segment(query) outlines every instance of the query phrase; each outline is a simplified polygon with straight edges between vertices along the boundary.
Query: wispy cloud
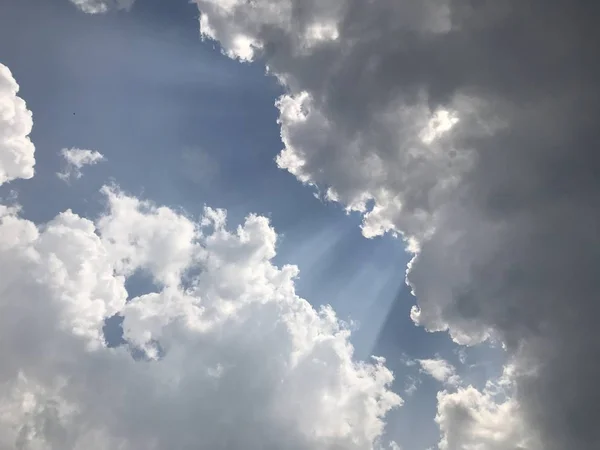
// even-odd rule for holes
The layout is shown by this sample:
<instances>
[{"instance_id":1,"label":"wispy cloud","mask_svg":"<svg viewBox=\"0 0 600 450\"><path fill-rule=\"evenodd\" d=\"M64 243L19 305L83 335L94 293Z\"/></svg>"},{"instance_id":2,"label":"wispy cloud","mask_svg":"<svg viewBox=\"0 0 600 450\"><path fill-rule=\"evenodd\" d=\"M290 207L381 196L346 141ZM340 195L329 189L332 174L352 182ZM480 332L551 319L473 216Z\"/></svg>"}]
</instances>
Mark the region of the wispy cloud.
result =
<instances>
[{"instance_id":1,"label":"wispy cloud","mask_svg":"<svg viewBox=\"0 0 600 450\"><path fill-rule=\"evenodd\" d=\"M82 176L82 169L86 166L95 165L100 162L105 161L105 157L99 152L85 149L72 148L70 149L61 149L61 155L64 159L66 164L64 170L56 175L66 183L72 179L80 179Z\"/></svg>"}]
</instances>

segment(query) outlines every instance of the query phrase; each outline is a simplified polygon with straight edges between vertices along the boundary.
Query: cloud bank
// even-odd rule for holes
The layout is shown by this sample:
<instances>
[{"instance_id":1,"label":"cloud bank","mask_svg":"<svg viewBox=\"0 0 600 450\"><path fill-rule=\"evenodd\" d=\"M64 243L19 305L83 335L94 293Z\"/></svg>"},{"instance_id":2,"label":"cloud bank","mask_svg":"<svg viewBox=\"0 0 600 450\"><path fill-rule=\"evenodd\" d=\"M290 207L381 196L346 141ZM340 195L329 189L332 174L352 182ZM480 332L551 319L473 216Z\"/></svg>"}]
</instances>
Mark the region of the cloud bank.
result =
<instances>
[{"instance_id":1,"label":"cloud bank","mask_svg":"<svg viewBox=\"0 0 600 450\"><path fill-rule=\"evenodd\" d=\"M236 229L227 228L225 211L207 208L197 221L183 213L126 195L113 185L103 188L107 209L95 222L67 210L41 226L20 217L18 207L0 206L0 431L0 447L22 449L126 450L195 449L379 449L386 413L402 401L388 389L394 377L380 358L368 363L354 361L348 330L329 307L318 311L294 292L295 266L275 267L277 235L266 218L250 214ZM0 128L5 139L0 149L0 172L13 178L32 176L33 159L13 161L18 154L32 155L33 148L26 138L32 118L16 95L16 83L3 68L4 82ZM125 284L128 278L140 270L152 278L155 287L144 295L129 299ZM111 342L122 341L122 345L109 348L105 341L105 320L116 315L122 317L122 336L111 336Z\"/></svg>"},{"instance_id":2,"label":"cloud bank","mask_svg":"<svg viewBox=\"0 0 600 450\"><path fill-rule=\"evenodd\" d=\"M284 147L276 162L305 184L317 185L329 199L363 215L363 234L369 238L386 232L401 233L416 256L409 267L408 280L419 302L412 314L414 321L432 331L447 331L457 343L473 345L488 339L503 341L514 368L511 413L492 416L518 431L499 433L493 447L486 439L482 420L465 429L462 420L445 421L446 448L534 449L537 435L544 450L592 450L600 447L600 433L594 419L600 416L600 346L598 342L600 241L597 229L600 196L597 117L600 109L599 66L596 54L598 4L585 1L504 1L430 0L419 2L382 0L371 1L229 0L195 0L201 13L200 25L203 36L219 41L225 53L240 60L262 60L288 91L277 102ZM462 390L464 397L440 397L440 411L474 411L493 397ZM482 410L502 411L499 405ZM512 438L530 432L529 438Z\"/></svg>"}]
</instances>

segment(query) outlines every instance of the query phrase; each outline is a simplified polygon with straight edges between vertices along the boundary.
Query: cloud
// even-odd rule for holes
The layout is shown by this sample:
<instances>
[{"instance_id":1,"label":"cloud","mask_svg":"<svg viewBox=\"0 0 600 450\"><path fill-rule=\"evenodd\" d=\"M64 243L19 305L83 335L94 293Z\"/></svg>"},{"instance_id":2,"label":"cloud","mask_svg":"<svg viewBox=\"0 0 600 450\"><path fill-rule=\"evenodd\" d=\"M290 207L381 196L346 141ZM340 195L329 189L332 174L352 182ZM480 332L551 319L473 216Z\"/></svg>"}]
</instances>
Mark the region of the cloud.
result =
<instances>
[{"instance_id":1,"label":"cloud","mask_svg":"<svg viewBox=\"0 0 600 450\"><path fill-rule=\"evenodd\" d=\"M351 0L303 1L195 0L201 12L200 27L205 37L218 40L227 54L244 60L260 59L287 90L277 103L284 147L276 162L304 183L317 186L331 199L363 215L363 234L369 238L386 232L403 234L415 256L407 276L419 303L412 313L414 321L432 331L447 331L458 343L474 345L488 339L501 341L516 366L514 401L528 430L543 436L542 449L592 450L600 447L600 433L594 419L600 415L600 345L597 337L600 249L598 204L600 200L598 142L600 138L596 117L600 111L599 68L596 52L598 4L583 1L471 2L465 0L391 1L364 2ZM508 413L494 417L511 422Z\"/></svg>"},{"instance_id":2,"label":"cloud","mask_svg":"<svg viewBox=\"0 0 600 450\"><path fill-rule=\"evenodd\" d=\"M89 165L94 165L105 160L104 156L100 152L96 151L75 148L67 149L66 148L61 150L61 155L66 162L66 168L61 172L57 173L57 176L64 181L68 182L71 178L80 179L82 176L82 167Z\"/></svg>"},{"instance_id":3,"label":"cloud","mask_svg":"<svg viewBox=\"0 0 600 450\"><path fill-rule=\"evenodd\" d=\"M93 14L99 14L106 13L111 10L116 9L130 10L136 0L69 0L82 11L86 13Z\"/></svg>"},{"instance_id":4,"label":"cloud","mask_svg":"<svg viewBox=\"0 0 600 450\"><path fill-rule=\"evenodd\" d=\"M417 360L423 372L429 375L438 381L451 386L458 386L461 382L460 378L456 373L455 367L445 360L437 358L438 359L423 359Z\"/></svg>"},{"instance_id":5,"label":"cloud","mask_svg":"<svg viewBox=\"0 0 600 450\"><path fill-rule=\"evenodd\" d=\"M353 362L348 331L329 307L317 311L294 293L294 278L298 273L296 266L275 267L270 260L275 256L276 234L264 217L251 215L233 232L225 227L225 211L208 209L197 223L174 211L129 197L114 188L104 188L109 209L96 224L67 210L41 228L18 216L18 212L3 207L0 222L1 307L0 340L6 343L0 375L0 441L5 448L147 449L207 447L220 448L371 449L382 434L385 413L401 402L388 388L393 376L378 358L373 364ZM161 289L126 302L125 280L134 270L146 270ZM106 318L118 313L123 316L125 346L111 350L103 345L102 327ZM134 361L128 351L145 352L147 361Z\"/></svg>"},{"instance_id":6,"label":"cloud","mask_svg":"<svg viewBox=\"0 0 600 450\"><path fill-rule=\"evenodd\" d=\"M533 430L529 429L523 417L523 413L515 396L514 384L516 367L512 364L507 364L501 376L494 380L489 380L484 389L478 390L472 386L460 387L452 392L445 390L437 393L438 407L436 419L441 431L440 450L478 449L495 450L515 449L520 450L524 449L541 450L540 436Z\"/></svg>"},{"instance_id":7,"label":"cloud","mask_svg":"<svg viewBox=\"0 0 600 450\"><path fill-rule=\"evenodd\" d=\"M435 420L439 424L442 434L442 438L439 444L439 450L479 449L496 450L543 448L537 445L529 435L518 409L518 404L514 399L510 399L498 402L486 392L481 392L469 385L452 393L445 391L438 393L438 412Z\"/></svg>"},{"instance_id":8,"label":"cloud","mask_svg":"<svg viewBox=\"0 0 600 450\"><path fill-rule=\"evenodd\" d=\"M0 369L0 447L21 449L128 450L212 448L283 449L371 449L380 447L386 413L402 402L389 388L394 378L380 357L369 363L354 361L349 330L328 306L318 311L295 293L294 280L299 270L294 266L275 267L277 235L265 217L250 215L233 231L226 226L226 211L207 208L201 218L194 220L183 213L126 195L115 186L102 188L108 208L95 223L68 210L40 226L19 216L19 207L0 205L0 335L2 362ZM152 277L157 290L129 300L124 283L138 270ZM109 349L105 343L104 321L116 315L122 316L124 345ZM12 149L1 147L0 162L6 160L4 153Z\"/></svg>"},{"instance_id":9,"label":"cloud","mask_svg":"<svg viewBox=\"0 0 600 450\"><path fill-rule=\"evenodd\" d=\"M33 177L35 161L34 154L35 148L29 137L33 124L32 115L23 99L18 96L19 86L8 67L0 64L0 185L18 178L28 179Z\"/></svg>"}]
</instances>

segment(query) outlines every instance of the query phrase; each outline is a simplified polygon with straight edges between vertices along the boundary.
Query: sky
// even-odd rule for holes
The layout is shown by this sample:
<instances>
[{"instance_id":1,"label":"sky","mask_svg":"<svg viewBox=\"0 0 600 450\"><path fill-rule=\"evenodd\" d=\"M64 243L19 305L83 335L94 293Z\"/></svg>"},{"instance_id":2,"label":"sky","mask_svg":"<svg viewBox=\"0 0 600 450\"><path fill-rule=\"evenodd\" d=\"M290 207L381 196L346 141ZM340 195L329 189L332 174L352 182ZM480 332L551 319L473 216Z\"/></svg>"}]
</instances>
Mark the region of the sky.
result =
<instances>
[{"instance_id":1,"label":"sky","mask_svg":"<svg viewBox=\"0 0 600 450\"><path fill-rule=\"evenodd\" d=\"M592 2L427 0L422 2L333 0L6 0L0 10L0 448L26 449L214 449L591 450L599 448L600 356L596 327L600 244L597 230L599 69L594 49L598 8Z\"/></svg>"}]
</instances>

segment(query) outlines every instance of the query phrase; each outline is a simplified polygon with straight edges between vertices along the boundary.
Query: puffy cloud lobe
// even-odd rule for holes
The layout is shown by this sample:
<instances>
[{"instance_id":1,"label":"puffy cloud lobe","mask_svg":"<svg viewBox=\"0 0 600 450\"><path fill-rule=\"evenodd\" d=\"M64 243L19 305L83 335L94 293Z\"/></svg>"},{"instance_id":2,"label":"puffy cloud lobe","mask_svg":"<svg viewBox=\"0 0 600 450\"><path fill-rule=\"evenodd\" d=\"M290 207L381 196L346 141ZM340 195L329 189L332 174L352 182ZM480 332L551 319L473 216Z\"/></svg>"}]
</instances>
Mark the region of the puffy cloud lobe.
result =
<instances>
[{"instance_id":1,"label":"puffy cloud lobe","mask_svg":"<svg viewBox=\"0 0 600 450\"><path fill-rule=\"evenodd\" d=\"M27 108L25 101L18 96L19 86L8 67L0 64L0 185L9 181L19 178L28 179L33 177L35 161L34 154L35 148L29 137L33 125L32 114Z\"/></svg>"},{"instance_id":2,"label":"puffy cloud lobe","mask_svg":"<svg viewBox=\"0 0 600 450\"><path fill-rule=\"evenodd\" d=\"M198 223L168 208L159 207L106 187L107 211L96 224L67 210L41 228L19 216L17 208L0 207L0 342L3 361L0 371L0 443L3 448L42 449L162 449L166 448L373 449L382 433L385 413L401 402L388 388L393 378L379 358L372 363L354 362L348 331L329 307L317 312L294 292L294 278L299 271L293 266L275 267L270 260L275 256L277 236L265 217L251 215L234 231L227 230L225 211L208 209ZM136 270L146 271L156 280L156 291L127 301L126 278ZM125 346L107 349L103 340L104 319L118 313L123 316ZM129 353L133 350L147 354L143 360L134 360Z\"/></svg>"},{"instance_id":3,"label":"puffy cloud lobe","mask_svg":"<svg viewBox=\"0 0 600 450\"><path fill-rule=\"evenodd\" d=\"M74 148L69 149L65 148L60 152L66 163L65 169L61 172L57 173L57 176L64 181L68 182L71 178L80 179L82 176L82 167L90 165L94 165L105 160L104 156L100 152L91 150Z\"/></svg>"},{"instance_id":4,"label":"puffy cloud lobe","mask_svg":"<svg viewBox=\"0 0 600 450\"><path fill-rule=\"evenodd\" d=\"M591 450L600 447L600 434L593 419L599 415L600 349L596 323L600 313L596 300L600 288L595 269L600 262L600 242L597 234L600 160L597 155L600 70L596 53L598 5L587 1L479 2L456 0L419 2L331 0L321 2L260 0L255 2L196 0L202 14L200 24L203 34L220 42L227 54L243 59L261 58L288 91L278 102L283 148L276 162L304 183L318 185L329 198L363 214L363 232L368 238L388 231L402 233L417 256L410 265L408 279L419 302L411 317L431 331L447 330L455 341L471 345L490 339L501 340L517 366L536 369L515 374L515 398L528 429L543 436L543 449ZM310 29L330 30L307 44Z\"/></svg>"},{"instance_id":5,"label":"puffy cloud lobe","mask_svg":"<svg viewBox=\"0 0 600 450\"><path fill-rule=\"evenodd\" d=\"M120 9L129 10L134 4L135 0L69 0L82 11L89 14L97 14L106 13L111 10L116 9Z\"/></svg>"},{"instance_id":6,"label":"puffy cloud lobe","mask_svg":"<svg viewBox=\"0 0 600 450\"><path fill-rule=\"evenodd\" d=\"M177 287L184 273L197 259L200 248L197 242L198 236L198 226L188 218L166 207L153 207L151 203L121 195L114 188L104 187L102 190L107 197L110 214L99 219L98 226L108 250L115 259L115 264L120 273L128 276L140 269L148 271L158 284Z\"/></svg>"},{"instance_id":7,"label":"puffy cloud lobe","mask_svg":"<svg viewBox=\"0 0 600 450\"><path fill-rule=\"evenodd\" d=\"M487 392L481 392L469 386L451 393L447 391L443 391L438 394L438 413L436 418L442 433L442 439L439 444L440 450L484 449L489 450L525 449L541 448L531 438L518 408L518 403L513 399L503 400L499 402Z\"/></svg>"},{"instance_id":8,"label":"puffy cloud lobe","mask_svg":"<svg viewBox=\"0 0 600 450\"><path fill-rule=\"evenodd\" d=\"M461 383L460 377L456 373L456 369L448 362L442 359L437 358L435 359L420 359L418 362L423 372L429 375L438 381L451 386L455 386Z\"/></svg>"},{"instance_id":9,"label":"puffy cloud lobe","mask_svg":"<svg viewBox=\"0 0 600 450\"><path fill-rule=\"evenodd\" d=\"M515 398L514 383L517 367L513 364L507 364L501 376L494 380L489 380L483 390L479 390L470 385L466 387L461 386L452 391L447 389L438 393L438 410L435 420L439 424L441 432L441 439L438 446L440 450L486 449L493 450L515 449L520 450L526 449L537 450L542 450L540 438L537 432L528 428L519 403Z\"/></svg>"}]
</instances>

